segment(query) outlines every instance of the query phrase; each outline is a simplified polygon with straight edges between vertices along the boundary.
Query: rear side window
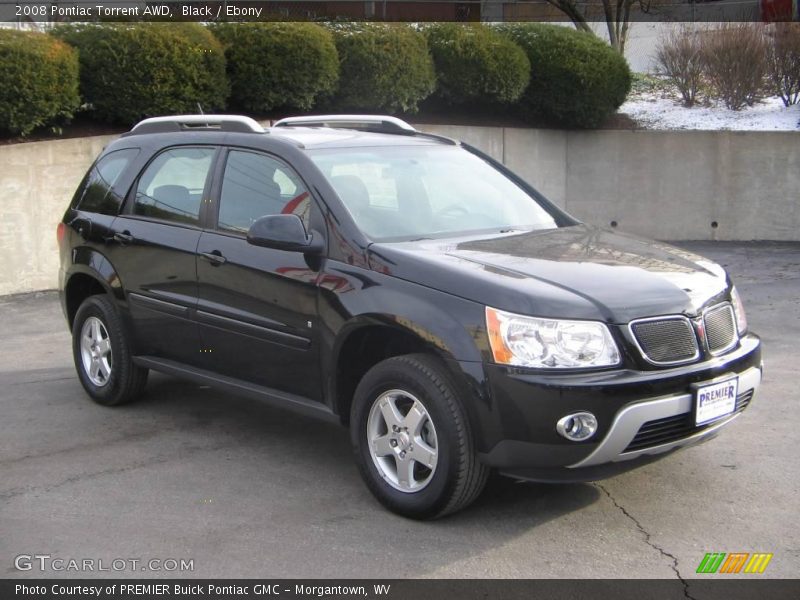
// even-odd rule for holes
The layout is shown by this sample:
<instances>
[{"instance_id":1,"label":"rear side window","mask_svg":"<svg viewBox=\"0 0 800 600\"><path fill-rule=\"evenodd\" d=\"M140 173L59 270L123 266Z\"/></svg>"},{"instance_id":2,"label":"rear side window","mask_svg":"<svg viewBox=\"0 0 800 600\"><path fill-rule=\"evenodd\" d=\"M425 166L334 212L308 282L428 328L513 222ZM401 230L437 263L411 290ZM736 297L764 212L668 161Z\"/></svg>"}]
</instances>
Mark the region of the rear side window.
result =
<instances>
[{"instance_id":1,"label":"rear side window","mask_svg":"<svg viewBox=\"0 0 800 600\"><path fill-rule=\"evenodd\" d=\"M120 176L139 152L139 149L123 149L111 152L102 157L92 168L86 180L82 195L76 207L80 210L108 215L116 215L119 211L125 192L114 188Z\"/></svg>"},{"instance_id":2,"label":"rear side window","mask_svg":"<svg viewBox=\"0 0 800 600\"><path fill-rule=\"evenodd\" d=\"M215 148L174 148L161 153L153 160L140 177L136 192L133 213L161 220L190 224L198 224L204 189L215 151Z\"/></svg>"}]
</instances>

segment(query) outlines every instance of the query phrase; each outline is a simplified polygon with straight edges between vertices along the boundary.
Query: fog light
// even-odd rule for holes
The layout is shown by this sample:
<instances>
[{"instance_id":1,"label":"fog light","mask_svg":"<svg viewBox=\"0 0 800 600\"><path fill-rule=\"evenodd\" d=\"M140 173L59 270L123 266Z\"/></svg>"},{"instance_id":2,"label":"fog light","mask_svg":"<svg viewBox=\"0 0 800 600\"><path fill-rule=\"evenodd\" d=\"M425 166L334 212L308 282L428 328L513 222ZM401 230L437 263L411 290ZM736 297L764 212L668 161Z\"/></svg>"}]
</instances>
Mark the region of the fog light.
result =
<instances>
[{"instance_id":1,"label":"fog light","mask_svg":"<svg viewBox=\"0 0 800 600\"><path fill-rule=\"evenodd\" d=\"M570 441L582 441L588 439L594 435L597 430L597 419L592 413L586 412L581 412L568 415L559 420L556 425L557 432Z\"/></svg>"}]
</instances>

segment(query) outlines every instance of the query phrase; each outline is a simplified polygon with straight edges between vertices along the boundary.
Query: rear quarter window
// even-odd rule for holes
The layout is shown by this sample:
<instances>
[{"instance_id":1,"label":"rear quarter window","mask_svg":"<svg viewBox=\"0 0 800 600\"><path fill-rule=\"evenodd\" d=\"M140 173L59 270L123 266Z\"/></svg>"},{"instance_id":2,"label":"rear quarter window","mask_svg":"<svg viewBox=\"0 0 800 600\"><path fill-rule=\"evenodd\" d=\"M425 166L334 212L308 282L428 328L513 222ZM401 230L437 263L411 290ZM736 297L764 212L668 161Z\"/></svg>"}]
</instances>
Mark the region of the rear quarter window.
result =
<instances>
[{"instance_id":1,"label":"rear quarter window","mask_svg":"<svg viewBox=\"0 0 800 600\"><path fill-rule=\"evenodd\" d=\"M139 153L139 149L131 148L111 152L100 158L90 170L85 179L75 207L80 210L108 215L116 215L119 211L125 194L124 190L116 189L115 185L125 170Z\"/></svg>"}]
</instances>

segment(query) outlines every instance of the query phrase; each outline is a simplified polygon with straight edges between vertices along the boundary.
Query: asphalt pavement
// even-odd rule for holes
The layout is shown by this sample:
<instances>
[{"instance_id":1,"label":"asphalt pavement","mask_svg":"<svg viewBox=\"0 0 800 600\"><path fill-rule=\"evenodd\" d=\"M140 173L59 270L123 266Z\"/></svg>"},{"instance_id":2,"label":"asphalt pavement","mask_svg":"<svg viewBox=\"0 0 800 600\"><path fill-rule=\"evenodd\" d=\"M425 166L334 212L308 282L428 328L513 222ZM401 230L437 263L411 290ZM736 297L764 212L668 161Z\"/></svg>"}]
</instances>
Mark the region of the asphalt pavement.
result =
<instances>
[{"instance_id":1,"label":"asphalt pavement","mask_svg":"<svg viewBox=\"0 0 800 600\"><path fill-rule=\"evenodd\" d=\"M796 528L800 503L800 351L800 244L710 243L681 244L727 266L742 294L751 327L764 341L765 378L760 392L749 409L717 438L632 472L595 484L543 485L493 479L480 499L465 511L433 523L413 522L387 512L374 500L360 480L344 429L161 375L152 375L144 399L121 408L105 408L88 401L74 373L69 334L54 292L0 298L0 577L87 577L93 573L53 569L52 559L92 560L110 569L112 560L192 560L192 571L140 569L96 572L100 576L149 577L427 577L442 578L503 577L692 578L705 552L767 552L775 554L762 577L796 577L800 569L800 529ZM22 572L13 564L19 555L49 555Z\"/></svg>"}]
</instances>

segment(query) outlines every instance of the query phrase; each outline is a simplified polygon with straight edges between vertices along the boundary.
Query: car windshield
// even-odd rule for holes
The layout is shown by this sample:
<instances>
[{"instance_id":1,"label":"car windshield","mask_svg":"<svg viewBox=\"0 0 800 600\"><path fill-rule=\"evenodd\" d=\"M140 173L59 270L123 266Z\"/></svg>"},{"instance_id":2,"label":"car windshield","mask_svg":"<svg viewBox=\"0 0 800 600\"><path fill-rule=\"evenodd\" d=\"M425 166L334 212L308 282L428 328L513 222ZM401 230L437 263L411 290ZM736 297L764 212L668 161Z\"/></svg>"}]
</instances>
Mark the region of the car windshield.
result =
<instances>
[{"instance_id":1,"label":"car windshield","mask_svg":"<svg viewBox=\"0 0 800 600\"><path fill-rule=\"evenodd\" d=\"M460 147L444 146L383 146L358 148L318 149L309 151L309 155L325 175L344 203L358 225L369 237L377 241L445 237L456 234L486 231L517 229L531 230L557 227L555 218L528 193L484 160Z\"/></svg>"}]
</instances>

